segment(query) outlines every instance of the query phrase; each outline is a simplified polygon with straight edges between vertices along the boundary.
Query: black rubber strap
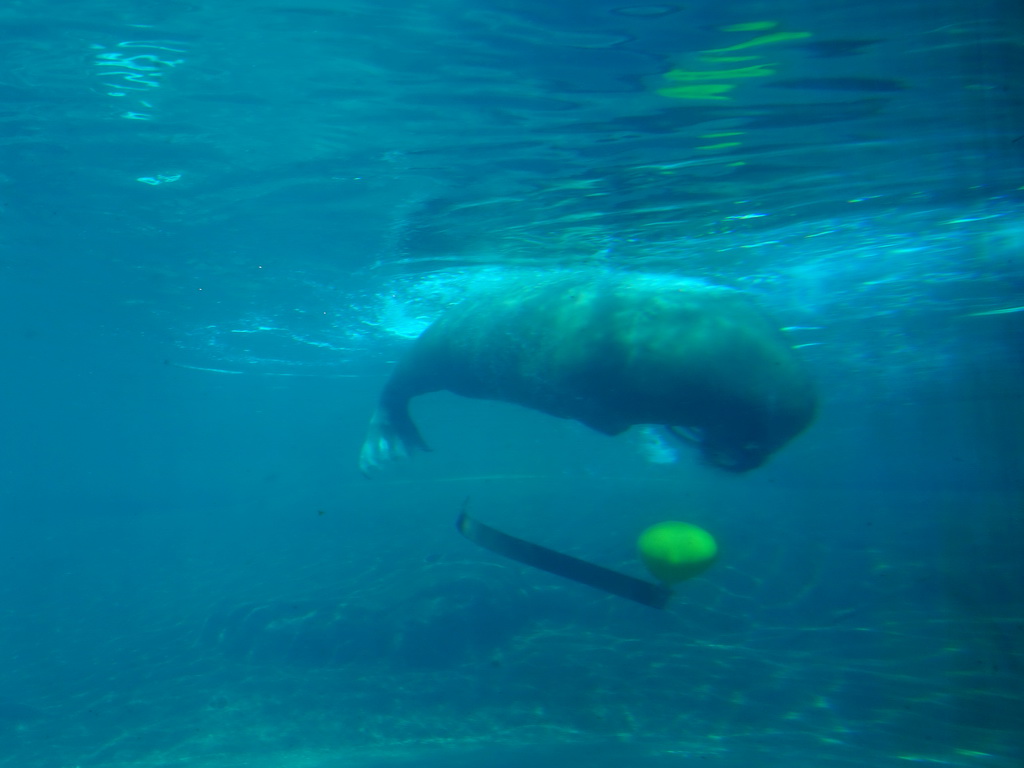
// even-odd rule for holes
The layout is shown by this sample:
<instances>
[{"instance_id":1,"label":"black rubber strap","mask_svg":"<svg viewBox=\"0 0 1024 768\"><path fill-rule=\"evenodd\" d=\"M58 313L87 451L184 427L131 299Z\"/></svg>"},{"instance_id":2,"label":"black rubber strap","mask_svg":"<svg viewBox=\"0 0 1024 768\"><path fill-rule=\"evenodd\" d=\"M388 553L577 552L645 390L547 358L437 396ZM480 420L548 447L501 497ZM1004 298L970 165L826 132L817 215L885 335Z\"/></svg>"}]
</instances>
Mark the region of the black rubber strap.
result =
<instances>
[{"instance_id":1,"label":"black rubber strap","mask_svg":"<svg viewBox=\"0 0 1024 768\"><path fill-rule=\"evenodd\" d=\"M506 534L474 519L463 510L457 521L457 529L470 541L490 551L533 567L570 579L617 596L657 609L663 609L671 596L671 590L664 586L653 584L538 545Z\"/></svg>"}]
</instances>

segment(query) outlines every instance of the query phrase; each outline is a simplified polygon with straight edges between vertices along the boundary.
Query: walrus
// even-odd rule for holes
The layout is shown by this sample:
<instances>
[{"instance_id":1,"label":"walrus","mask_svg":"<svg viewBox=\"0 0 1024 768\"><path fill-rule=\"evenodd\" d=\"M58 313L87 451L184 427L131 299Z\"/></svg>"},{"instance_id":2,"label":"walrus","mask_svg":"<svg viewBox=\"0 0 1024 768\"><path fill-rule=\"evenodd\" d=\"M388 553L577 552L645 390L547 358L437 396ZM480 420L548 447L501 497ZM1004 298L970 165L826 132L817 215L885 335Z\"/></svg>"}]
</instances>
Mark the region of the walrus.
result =
<instances>
[{"instance_id":1,"label":"walrus","mask_svg":"<svg viewBox=\"0 0 1024 768\"><path fill-rule=\"evenodd\" d=\"M809 425L815 415L816 399L810 376L776 326L739 290L671 276L642 273L581 271L512 277L475 292L448 309L422 333L392 373L383 390L359 457L364 474L419 450L430 450L408 412L411 398L443 389L467 397L511 402L561 418L572 419L611 437L639 424L665 425L677 436L696 445L707 463L736 473L754 469Z\"/></svg>"}]
</instances>

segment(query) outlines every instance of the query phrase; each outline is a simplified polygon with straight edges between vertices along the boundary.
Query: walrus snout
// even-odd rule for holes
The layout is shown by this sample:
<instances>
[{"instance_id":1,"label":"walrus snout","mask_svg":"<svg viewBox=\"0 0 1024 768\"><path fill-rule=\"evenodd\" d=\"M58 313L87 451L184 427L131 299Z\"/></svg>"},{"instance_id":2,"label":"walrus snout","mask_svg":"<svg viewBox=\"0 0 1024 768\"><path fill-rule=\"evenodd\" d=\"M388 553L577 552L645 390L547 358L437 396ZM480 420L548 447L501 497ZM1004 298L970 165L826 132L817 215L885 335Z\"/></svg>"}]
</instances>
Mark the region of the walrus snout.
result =
<instances>
[{"instance_id":1,"label":"walrus snout","mask_svg":"<svg viewBox=\"0 0 1024 768\"><path fill-rule=\"evenodd\" d=\"M712 443L706 430L695 427L668 426L668 431L680 440L698 449L705 463L719 469L740 473L757 468L765 462L770 452L758 443L748 442L740 446L724 443Z\"/></svg>"},{"instance_id":2,"label":"walrus snout","mask_svg":"<svg viewBox=\"0 0 1024 768\"><path fill-rule=\"evenodd\" d=\"M719 469L739 473L748 471L759 467L766 461L769 453L753 443L739 448L725 449L717 448L705 445L700 448L704 461Z\"/></svg>"}]
</instances>

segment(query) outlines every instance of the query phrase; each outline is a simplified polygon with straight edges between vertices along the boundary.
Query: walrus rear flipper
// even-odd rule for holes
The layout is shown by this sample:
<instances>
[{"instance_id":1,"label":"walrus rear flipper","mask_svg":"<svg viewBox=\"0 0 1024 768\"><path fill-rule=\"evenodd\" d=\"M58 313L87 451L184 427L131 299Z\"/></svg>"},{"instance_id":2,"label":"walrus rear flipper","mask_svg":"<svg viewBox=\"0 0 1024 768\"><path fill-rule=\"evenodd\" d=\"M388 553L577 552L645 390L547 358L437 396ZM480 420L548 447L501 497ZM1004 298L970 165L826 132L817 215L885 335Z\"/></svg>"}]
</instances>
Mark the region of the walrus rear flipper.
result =
<instances>
[{"instance_id":1,"label":"walrus rear flipper","mask_svg":"<svg viewBox=\"0 0 1024 768\"><path fill-rule=\"evenodd\" d=\"M368 476L385 463L408 458L415 451L431 451L408 413L408 400L398 405L379 404L372 418L360 453L359 466L362 473Z\"/></svg>"}]
</instances>

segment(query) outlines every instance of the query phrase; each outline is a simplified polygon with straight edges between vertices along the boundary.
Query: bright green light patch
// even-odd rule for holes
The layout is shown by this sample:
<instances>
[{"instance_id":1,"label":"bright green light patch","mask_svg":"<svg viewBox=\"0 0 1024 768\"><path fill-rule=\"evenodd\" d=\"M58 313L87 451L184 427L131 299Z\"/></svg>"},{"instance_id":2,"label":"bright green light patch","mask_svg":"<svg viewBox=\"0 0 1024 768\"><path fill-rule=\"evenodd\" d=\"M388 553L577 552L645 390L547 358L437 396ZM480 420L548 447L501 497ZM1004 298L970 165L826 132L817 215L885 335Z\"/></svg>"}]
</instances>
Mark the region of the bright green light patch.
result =
<instances>
[{"instance_id":1,"label":"bright green light patch","mask_svg":"<svg viewBox=\"0 0 1024 768\"><path fill-rule=\"evenodd\" d=\"M809 32L782 32L757 37L751 40L728 47L719 49L714 49L709 52L718 53L729 52L794 40L805 39L813 35Z\"/></svg>"}]
</instances>

